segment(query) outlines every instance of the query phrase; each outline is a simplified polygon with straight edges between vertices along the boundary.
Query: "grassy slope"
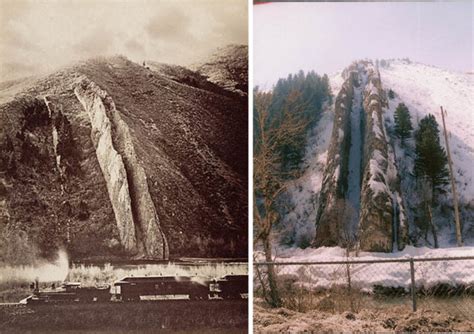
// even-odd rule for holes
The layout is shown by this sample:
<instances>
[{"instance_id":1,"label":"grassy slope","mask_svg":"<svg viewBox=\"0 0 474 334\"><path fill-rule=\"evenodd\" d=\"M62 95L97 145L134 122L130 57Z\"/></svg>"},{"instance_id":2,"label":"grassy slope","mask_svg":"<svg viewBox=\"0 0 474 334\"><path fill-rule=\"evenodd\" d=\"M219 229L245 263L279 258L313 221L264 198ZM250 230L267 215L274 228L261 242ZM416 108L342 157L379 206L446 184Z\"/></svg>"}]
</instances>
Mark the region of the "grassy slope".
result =
<instances>
[{"instance_id":1,"label":"grassy slope","mask_svg":"<svg viewBox=\"0 0 474 334\"><path fill-rule=\"evenodd\" d=\"M13 139L17 164L17 176L5 176L0 168L0 204L5 198L12 232L26 231L29 239L19 238L13 257L19 250L36 255L36 250L19 246L37 244L42 250L65 244L65 224L69 222L72 239L66 246L70 255L75 259L105 258L111 260L125 255L116 246L117 230L104 182L91 141L88 117L72 93L74 82L79 75L86 75L109 92L130 128L136 150L148 176L149 187L161 222L169 239L172 256L246 256L247 220L246 196L247 158L247 126L246 99L230 94L219 94L219 87L213 86L214 92L184 84L121 58L121 57L91 61L35 81L20 82L12 86L2 86L0 113L0 122L6 125L0 129L0 148L5 142L6 133ZM54 160L50 125L35 127L31 132L36 136L33 141L40 151L29 164L20 160L23 153L30 153L22 149L22 141L16 137L22 126L21 114L24 96L36 97L48 94L63 106L63 112L71 123L80 163L79 173L67 177L64 185L66 193L61 192ZM0 158L10 155L0 149ZM66 159L75 157L62 156Z\"/></svg>"},{"instance_id":2,"label":"grassy slope","mask_svg":"<svg viewBox=\"0 0 474 334\"><path fill-rule=\"evenodd\" d=\"M106 90L113 98L123 118L129 126L139 158L145 167L152 196L160 219L170 243L170 253L174 255L213 256L243 256L246 250L246 217L247 133L246 100L234 99L173 81L164 76L121 58L116 58L111 66L106 62L98 61L90 62L78 69ZM232 221L228 220L223 212L228 210ZM243 251L234 252L237 248Z\"/></svg>"}]
</instances>

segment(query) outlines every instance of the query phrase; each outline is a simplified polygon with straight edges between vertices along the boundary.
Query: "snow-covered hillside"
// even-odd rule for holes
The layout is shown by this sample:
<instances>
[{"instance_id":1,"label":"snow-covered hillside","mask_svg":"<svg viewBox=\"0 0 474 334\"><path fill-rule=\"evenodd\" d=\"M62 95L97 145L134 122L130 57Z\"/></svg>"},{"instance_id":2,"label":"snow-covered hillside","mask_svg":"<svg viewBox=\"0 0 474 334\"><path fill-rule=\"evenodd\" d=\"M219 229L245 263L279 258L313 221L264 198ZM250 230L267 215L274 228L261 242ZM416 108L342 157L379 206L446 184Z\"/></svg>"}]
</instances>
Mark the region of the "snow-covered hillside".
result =
<instances>
[{"instance_id":1,"label":"snow-covered hillside","mask_svg":"<svg viewBox=\"0 0 474 334\"><path fill-rule=\"evenodd\" d=\"M431 232L423 237L416 224L415 210L419 205L419 195L415 189L415 180L413 175L414 153L414 141L409 139L406 148L402 149L393 132L394 112L399 103L404 103L409 109L415 131L419 120L429 114L434 114L439 125L441 144L445 147L440 110L441 105L447 112L446 122L450 133L450 143L460 203L465 245L473 245L474 241L474 151L474 75L455 72L404 60L383 61L384 66L380 66L380 76L382 88L387 92L391 88L395 93L395 98L388 100L388 107L383 108L383 116L387 130L387 139L390 144L389 150L395 153L396 166L400 180L401 193L397 195L404 202L410 233L412 237L411 244L433 246ZM303 172L299 178L288 182L288 191L282 199L282 223L279 227L277 239L283 244L304 247L309 246L315 235L316 217L324 173L327 164L328 151L330 144L334 121L334 103L325 109L322 117L314 128L308 133L305 157L301 167ZM455 244L454 220L450 185L446 187L447 193L440 198L441 206L434 209L433 218L438 230L439 247L449 247ZM334 96L338 94L344 81L341 71L330 77L331 88Z\"/></svg>"},{"instance_id":2,"label":"snow-covered hillside","mask_svg":"<svg viewBox=\"0 0 474 334\"><path fill-rule=\"evenodd\" d=\"M334 118L334 97L332 105L325 105L321 118L315 127L310 130L307 135L307 142L305 154L301 168L304 172L298 179L289 181L287 187L288 191L284 200L289 202L285 209L287 211L283 218L282 227L283 231L281 240L286 243L294 242L296 245L307 246L313 240L315 233L315 226L316 216L324 169L327 161L327 153L329 147ZM330 82L331 90L334 96L339 92L344 81L342 74L342 70L330 76Z\"/></svg>"},{"instance_id":3,"label":"snow-covered hillside","mask_svg":"<svg viewBox=\"0 0 474 334\"><path fill-rule=\"evenodd\" d=\"M282 241L286 243L294 243L300 246L308 246L314 238L315 232L315 224L318 205L319 195L321 188L324 168L326 164L327 156L333 124L334 114L331 106L327 106L324 111L322 117L317 126L310 130L307 136L307 145L305 154L302 165L304 172L298 179L288 181L287 189L287 193L283 200L288 202L287 209L287 214L283 216L282 237Z\"/></svg>"},{"instance_id":4,"label":"snow-covered hillside","mask_svg":"<svg viewBox=\"0 0 474 334\"><path fill-rule=\"evenodd\" d=\"M385 118L393 124L393 114L399 103L404 103L409 109L412 119L414 129L417 128L419 120L429 114L434 114L439 125L441 144L446 147L444 139L440 106L447 110L446 122L449 132L449 141L453 162L457 189L461 210L461 219L463 226L465 244L471 245L473 241L474 221L474 168L474 75L449 71L431 66L399 60L386 61L386 66L380 67L381 78L385 90L393 89L396 98L389 100L389 107L386 111ZM440 231L440 247L446 247L455 244L451 189L448 185L446 196L440 199L445 204L444 209L438 210L434 213L434 219ZM401 151L399 145L395 145L397 154L399 172L402 176L402 191L404 191L405 201L413 204L418 201L416 193L411 193L414 185L408 174L413 168L413 156L408 155ZM413 214L408 209L409 221L413 222Z\"/></svg>"},{"instance_id":5,"label":"snow-covered hillside","mask_svg":"<svg viewBox=\"0 0 474 334\"><path fill-rule=\"evenodd\" d=\"M442 121L440 111L440 105L447 111L446 123L450 133L450 144L453 162L455 167L458 191L462 203L474 205L474 153L474 75L453 72L417 63L410 63L403 61L390 61L388 66L380 68L382 83L385 89L392 89L396 94L409 108L415 128L418 120L430 113L435 116L442 131ZM440 138L444 147L444 137Z\"/></svg>"}]
</instances>

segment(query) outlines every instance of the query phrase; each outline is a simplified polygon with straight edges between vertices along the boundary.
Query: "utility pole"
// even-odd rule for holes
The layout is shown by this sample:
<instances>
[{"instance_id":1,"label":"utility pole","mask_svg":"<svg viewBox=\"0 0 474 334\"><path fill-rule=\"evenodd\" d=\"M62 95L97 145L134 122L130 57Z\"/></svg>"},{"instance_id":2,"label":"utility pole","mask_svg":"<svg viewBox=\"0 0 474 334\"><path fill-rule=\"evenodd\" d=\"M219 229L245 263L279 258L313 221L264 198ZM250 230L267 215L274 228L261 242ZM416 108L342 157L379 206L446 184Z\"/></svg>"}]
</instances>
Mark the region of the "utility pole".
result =
<instances>
[{"instance_id":1,"label":"utility pole","mask_svg":"<svg viewBox=\"0 0 474 334\"><path fill-rule=\"evenodd\" d=\"M459 214L458 201L453 170L452 162L449 145L448 139L448 135L445 120L445 112L442 106L440 106L443 125L444 133L446 145L446 149L448 158L448 163L450 174L453 197L455 215L456 235L457 243L458 247L463 246L461 231L461 227Z\"/></svg>"}]
</instances>

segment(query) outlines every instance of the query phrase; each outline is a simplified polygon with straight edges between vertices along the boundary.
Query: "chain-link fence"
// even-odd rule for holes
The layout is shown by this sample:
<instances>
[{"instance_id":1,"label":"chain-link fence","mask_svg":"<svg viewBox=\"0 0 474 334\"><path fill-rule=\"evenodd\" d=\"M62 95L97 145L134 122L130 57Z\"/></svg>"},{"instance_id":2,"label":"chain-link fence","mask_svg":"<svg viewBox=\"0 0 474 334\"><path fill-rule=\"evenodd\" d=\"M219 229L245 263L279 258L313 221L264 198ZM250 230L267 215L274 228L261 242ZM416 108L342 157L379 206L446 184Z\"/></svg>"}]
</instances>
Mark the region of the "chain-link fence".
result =
<instances>
[{"instance_id":1,"label":"chain-link fence","mask_svg":"<svg viewBox=\"0 0 474 334\"><path fill-rule=\"evenodd\" d=\"M385 309L389 312L396 307L401 307L415 311L419 309L428 309L442 312L465 319L474 321L474 256L470 257L440 258L416 258L369 260L356 260L349 258L343 261L317 262L255 262L254 292L257 297L269 298L268 269L272 267L275 272L278 294L283 306L302 312L312 309L317 309L329 312L340 312L347 311L358 312L363 309Z\"/></svg>"}]
</instances>

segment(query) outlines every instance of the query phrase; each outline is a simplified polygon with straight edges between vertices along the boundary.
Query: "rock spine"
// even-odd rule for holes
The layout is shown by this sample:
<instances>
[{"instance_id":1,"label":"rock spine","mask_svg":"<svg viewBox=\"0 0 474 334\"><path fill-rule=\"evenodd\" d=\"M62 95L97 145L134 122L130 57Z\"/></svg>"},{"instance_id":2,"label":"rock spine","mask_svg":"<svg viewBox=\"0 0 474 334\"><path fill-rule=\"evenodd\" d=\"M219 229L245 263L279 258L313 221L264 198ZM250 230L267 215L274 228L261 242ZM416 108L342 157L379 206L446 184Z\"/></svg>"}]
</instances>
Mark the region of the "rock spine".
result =
<instances>
[{"instance_id":1,"label":"rock spine","mask_svg":"<svg viewBox=\"0 0 474 334\"><path fill-rule=\"evenodd\" d=\"M335 111L334 122L331 138L331 143L328 152L327 162L324 174L320 196L320 203L317 214L316 222L317 222L315 239L313 245L317 247L324 246L334 246L339 244L341 239L341 229L342 229L340 213L338 209L338 200L343 199L347 188L348 160L348 154L350 147L350 116L352 105L355 77L355 72L349 72L346 77L341 89L336 98L334 110Z\"/></svg>"},{"instance_id":2,"label":"rock spine","mask_svg":"<svg viewBox=\"0 0 474 334\"><path fill-rule=\"evenodd\" d=\"M366 116L364 156L363 156L364 174L361 193L361 206L359 226L359 240L361 249L367 251L392 252L394 245L399 250L403 249L407 242L408 227L403 202L399 193L400 183L393 149L390 144L384 123L383 108L388 107L387 97L382 85L378 69L368 68L368 82L363 93L364 99L363 103ZM398 241L396 246L394 240Z\"/></svg>"},{"instance_id":3,"label":"rock spine","mask_svg":"<svg viewBox=\"0 0 474 334\"><path fill-rule=\"evenodd\" d=\"M140 258L161 259L168 259L169 253L166 238L162 231L153 201L149 192L146 174L137 157L128 126L122 119L111 96L93 82L84 79L74 90L76 96L88 113L91 124L91 137L95 147L98 161L106 182L110 200L112 205L122 245L129 252L135 254Z\"/></svg>"},{"instance_id":4,"label":"rock spine","mask_svg":"<svg viewBox=\"0 0 474 334\"><path fill-rule=\"evenodd\" d=\"M363 91L363 112L362 119L363 151L361 171L362 171L360 208L357 238L360 250L371 251L392 252L394 244L394 240L398 240L398 249L402 249L407 241L407 223L403 202L399 193L399 180L392 149L388 141L385 128L383 114L383 108L388 106L386 97L382 87L379 72L366 62L352 64L343 74L345 81L335 101L335 119L327 162L327 166L325 170L316 222L316 235L313 243L314 247L327 246L346 246L347 237L344 233L344 215L345 205L340 205L340 201L345 201L348 188L348 167L349 149L351 144L350 131L350 116L353 100L354 88L365 80L361 80L363 75L367 81Z\"/></svg>"}]
</instances>

